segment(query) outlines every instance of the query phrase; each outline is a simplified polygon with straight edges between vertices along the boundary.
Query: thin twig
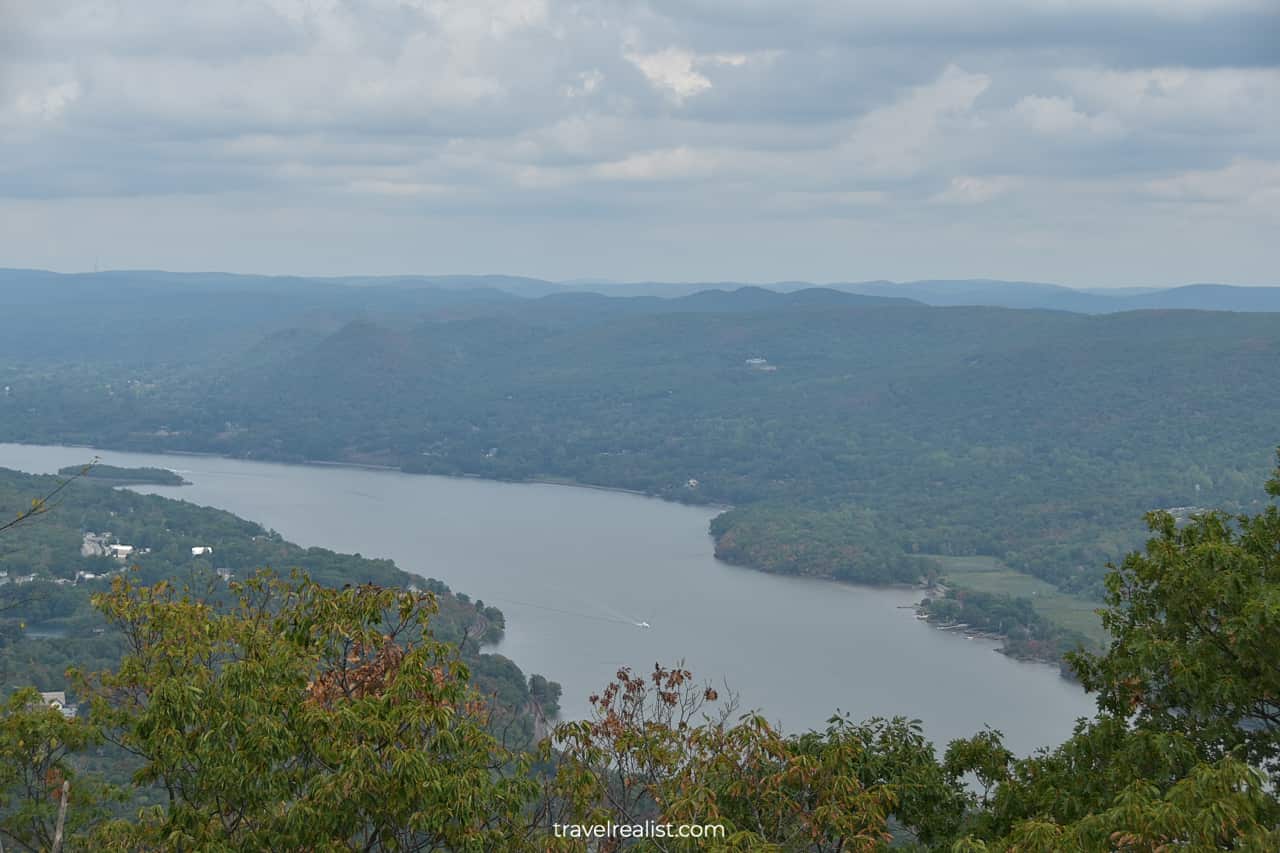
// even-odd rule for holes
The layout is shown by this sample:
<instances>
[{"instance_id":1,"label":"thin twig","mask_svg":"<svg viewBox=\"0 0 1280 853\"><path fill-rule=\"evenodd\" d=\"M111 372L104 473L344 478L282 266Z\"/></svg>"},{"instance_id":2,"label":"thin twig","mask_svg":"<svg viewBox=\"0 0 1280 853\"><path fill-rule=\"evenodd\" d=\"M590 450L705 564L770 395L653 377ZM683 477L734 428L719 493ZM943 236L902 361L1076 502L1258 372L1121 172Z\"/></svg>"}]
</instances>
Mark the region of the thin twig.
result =
<instances>
[{"instance_id":1,"label":"thin twig","mask_svg":"<svg viewBox=\"0 0 1280 853\"><path fill-rule=\"evenodd\" d=\"M60 501L54 503L54 499L76 480L87 475L89 471L99 463L99 458L95 456L93 460L81 468L76 474L63 480L51 491L43 497L33 501L31 507L18 514L16 518L4 523L0 523L0 533L17 526L37 516L45 514L57 506Z\"/></svg>"}]
</instances>

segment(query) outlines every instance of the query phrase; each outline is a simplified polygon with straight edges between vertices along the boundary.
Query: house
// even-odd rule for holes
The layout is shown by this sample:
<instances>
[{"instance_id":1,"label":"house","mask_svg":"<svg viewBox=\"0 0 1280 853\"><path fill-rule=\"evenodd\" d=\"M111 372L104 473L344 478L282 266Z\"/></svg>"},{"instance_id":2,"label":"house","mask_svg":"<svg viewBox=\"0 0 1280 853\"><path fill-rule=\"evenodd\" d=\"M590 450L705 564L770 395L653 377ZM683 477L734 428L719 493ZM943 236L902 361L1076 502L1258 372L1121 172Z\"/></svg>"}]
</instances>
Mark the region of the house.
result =
<instances>
[{"instance_id":1,"label":"house","mask_svg":"<svg viewBox=\"0 0 1280 853\"><path fill-rule=\"evenodd\" d=\"M109 546L109 550L114 558L120 561L126 561L133 553L135 549L133 545L119 544L114 544Z\"/></svg>"},{"instance_id":2,"label":"house","mask_svg":"<svg viewBox=\"0 0 1280 853\"><path fill-rule=\"evenodd\" d=\"M196 546L191 548L191 554L194 556L201 556L212 555L213 551L213 548L209 546Z\"/></svg>"},{"instance_id":3,"label":"house","mask_svg":"<svg viewBox=\"0 0 1280 853\"><path fill-rule=\"evenodd\" d=\"M229 582L234 579L235 576L233 571L228 568L218 568L214 571L220 579L225 582Z\"/></svg>"},{"instance_id":4,"label":"house","mask_svg":"<svg viewBox=\"0 0 1280 853\"><path fill-rule=\"evenodd\" d=\"M109 541L110 533L100 534L87 531L84 535L80 552L83 557L107 556L110 549Z\"/></svg>"},{"instance_id":5,"label":"house","mask_svg":"<svg viewBox=\"0 0 1280 853\"><path fill-rule=\"evenodd\" d=\"M41 692L40 696L45 706L58 711L65 717L69 719L73 718L77 715L78 705L67 703L65 692L61 691L55 691L53 692Z\"/></svg>"}]
</instances>

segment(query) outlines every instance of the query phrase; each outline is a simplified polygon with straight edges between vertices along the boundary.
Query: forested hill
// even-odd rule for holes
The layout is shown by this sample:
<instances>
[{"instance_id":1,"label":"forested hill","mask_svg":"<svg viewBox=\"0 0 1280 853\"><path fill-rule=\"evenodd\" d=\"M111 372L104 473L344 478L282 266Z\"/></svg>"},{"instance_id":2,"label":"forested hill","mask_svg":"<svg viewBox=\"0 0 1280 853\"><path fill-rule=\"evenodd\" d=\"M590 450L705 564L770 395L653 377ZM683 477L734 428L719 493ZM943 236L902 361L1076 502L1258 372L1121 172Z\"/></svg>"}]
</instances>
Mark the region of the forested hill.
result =
<instances>
[{"instance_id":1,"label":"forested hill","mask_svg":"<svg viewBox=\"0 0 1280 853\"><path fill-rule=\"evenodd\" d=\"M349 288L365 299L360 317L314 323L312 313L240 346L222 338L216 358L194 359L202 341L142 364L131 360L122 342L120 360L67 364L59 348L75 346L54 332L41 346L5 360L0 379L0 425L11 440L85 442L120 448L197 450L274 459L375 461L417 471L517 479L554 478L635 489L686 501L728 503L738 507L717 523L721 556L763 568L873 581L911 581L936 569L916 554L988 554L1070 590L1098 593L1103 563L1141 541L1140 514L1155 507L1234 506L1251 499L1280 435L1280 315L1150 311L1099 315L855 301L835 291L762 296L752 290L661 300L553 296L527 303L529 311L458 304L445 311L391 312L376 288Z\"/></svg>"},{"instance_id":2,"label":"forested hill","mask_svg":"<svg viewBox=\"0 0 1280 853\"><path fill-rule=\"evenodd\" d=\"M13 689L63 690L70 686L64 674L69 665L86 670L117 666L124 650L119 637L90 603L91 595L109 590L113 579L125 574L136 583L153 584L164 580L213 602L229 599L228 582L245 580L259 569L270 568L285 576L299 568L317 583L332 587L368 584L395 588L417 587L436 593L439 610L430 624L436 638L459 645L481 691L497 695L504 706L521 710L530 698L525 676L508 658L481 652L481 645L500 639L505 625L502 611L451 591L443 582L414 577L390 562L290 544L274 532L226 512L160 496L142 495L110 487L116 481L79 477L59 493L47 511L5 532L0 539L0 701ZM65 477L33 476L0 468L0 518L7 522L65 481ZM548 711L554 711L554 697L549 695Z\"/></svg>"}]
</instances>

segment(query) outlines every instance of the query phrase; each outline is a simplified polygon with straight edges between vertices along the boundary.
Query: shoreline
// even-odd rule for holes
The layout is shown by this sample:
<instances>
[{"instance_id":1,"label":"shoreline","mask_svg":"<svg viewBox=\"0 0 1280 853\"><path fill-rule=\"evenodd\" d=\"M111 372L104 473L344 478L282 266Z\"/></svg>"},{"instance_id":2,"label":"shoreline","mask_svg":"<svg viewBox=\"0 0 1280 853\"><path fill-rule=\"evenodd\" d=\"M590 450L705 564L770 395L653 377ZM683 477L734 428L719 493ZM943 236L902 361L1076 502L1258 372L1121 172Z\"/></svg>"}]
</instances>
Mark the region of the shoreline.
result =
<instances>
[{"instance_id":1,"label":"shoreline","mask_svg":"<svg viewBox=\"0 0 1280 853\"><path fill-rule=\"evenodd\" d=\"M287 460L270 457L238 456L214 452L171 449L148 449L113 447L92 444L11 440L0 440L0 443L36 447L59 447L108 452L182 456L292 466L340 468L397 473L412 476L440 477L450 479L468 479L496 483L559 486L625 494L696 508L704 507L724 512L734 509L734 505L712 502L688 502L641 490L577 481L565 478L539 477L520 479L498 478L469 473L453 474L424 471L408 471L399 466L349 461L313 459Z\"/></svg>"},{"instance_id":2,"label":"shoreline","mask_svg":"<svg viewBox=\"0 0 1280 853\"><path fill-rule=\"evenodd\" d=\"M411 476L421 476L511 484L546 485L618 493L695 508L708 508L722 513L733 509L733 505L686 502L639 490L579 482L562 478L501 479L474 474L447 474L427 472L412 472L396 466L346 461L313 459L294 461L257 457L234 456L207 451L127 449L77 443L44 444L28 441L9 441L4 443L34 447L58 447L110 452L185 456L290 466L337 468L395 473ZM775 576L812 579L869 589L917 590L929 597L930 588L923 584L892 583L880 584L855 583L820 574L790 574L770 571L746 564L732 562L713 555L714 559L732 567ZM1058 667L1060 662L1012 655L1003 646L994 650L1016 660ZM943 625L923 619L934 630L946 630ZM1007 634L988 638L1004 643L1008 640ZM915 614L920 614L920 601L911 606ZM954 631L945 631L963 639L964 634Z\"/></svg>"},{"instance_id":3,"label":"shoreline","mask_svg":"<svg viewBox=\"0 0 1280 853\"><path fill-rule=\"evenodd\" d=\"M914 617L931 628L964 639L980 638L1001 643L994 651L1016 661L1053 667L1062 672L1062 660L1016 653L1008 647L1009 635L979 630L959 630L955 624L940 622L927 618L923 606L925 600L944 596L951 587L939 581L932 586L923 583L911 584L904 583L874 584L852 582L840 579L828 574L792 574L770 571L746 564L733 562L716 556L716 560L733 567L780 577L816 580L839 584L843 586L879 590L910 590L922 593L923 597L912 605L899 605L897 609L910 610ZM1074 683L1074 679L1065 679Z\"/></svg>"}]
</instances>

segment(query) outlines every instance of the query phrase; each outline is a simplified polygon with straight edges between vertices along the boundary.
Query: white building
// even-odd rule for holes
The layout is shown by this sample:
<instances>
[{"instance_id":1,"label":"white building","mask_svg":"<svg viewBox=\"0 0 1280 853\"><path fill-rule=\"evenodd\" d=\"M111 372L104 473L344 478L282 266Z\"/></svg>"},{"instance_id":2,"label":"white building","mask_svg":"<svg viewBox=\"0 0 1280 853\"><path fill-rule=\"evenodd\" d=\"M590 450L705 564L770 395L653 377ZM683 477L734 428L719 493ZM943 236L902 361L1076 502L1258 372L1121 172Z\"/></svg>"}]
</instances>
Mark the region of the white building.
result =
<instances>
[{"instance_id":1,"label":"white building","mask_svg":"<svg viewBox=\"0 0 1280 853\"><path fill-rule=\"evenodd\" d=\"M75 717L78 710L78 705L67 703L65 692L61 691L56 691L52 692L41 692L40 696L45 705L50 708L58 711L65 717L69 719Z\"/></svg>"},{"instance_id":2,"label":"white building","mask_svg":"<svg viewBox=\"0 0 1280 853\"><path fill-rule=\"evenodd\" d=\"M190 549L193 556L199 556L212 555L213 551L213 548L209 546L195 546Z\"/></svg>"},{"instance_id":3,"label":"white building","mask_svg":"<svg viewBox=\"0 0 1280 853\"><path fill-rule=\"evenodd\" d=\"M109 552L110 546L108 542L110 534L98 534L91 532L84 534L81 550L81 555L85 557L107 556Z\"/></svg>"},{"instance_id":4,"label":"white building","mask_svg":"<svg viewBox=\"0 0 1280 853\"><path fill-rule=\"evenodd\" d=\"M135 550L134 546L123 544L114 544L109 547L112 555L116 560L125 561L132 555Z\"/></svg>"}]
</instances>

